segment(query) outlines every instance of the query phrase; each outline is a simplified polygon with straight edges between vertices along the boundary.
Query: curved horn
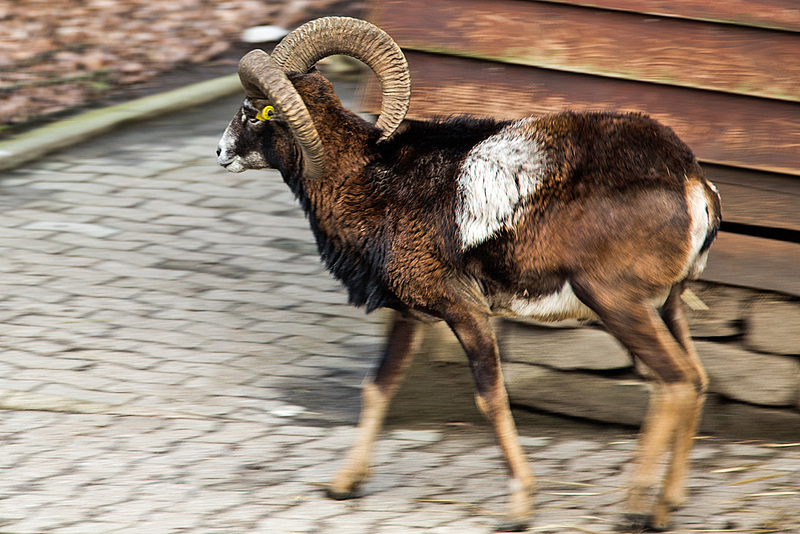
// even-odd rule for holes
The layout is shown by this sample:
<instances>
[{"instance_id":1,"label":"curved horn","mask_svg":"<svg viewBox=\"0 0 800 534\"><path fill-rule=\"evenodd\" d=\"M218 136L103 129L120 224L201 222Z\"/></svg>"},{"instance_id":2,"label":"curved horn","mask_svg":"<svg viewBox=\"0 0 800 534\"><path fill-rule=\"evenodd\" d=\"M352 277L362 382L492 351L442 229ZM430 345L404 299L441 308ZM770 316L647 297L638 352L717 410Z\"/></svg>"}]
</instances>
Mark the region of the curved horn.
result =
<instances>
[{"instance_id":1,"label":"curved horn","mask_svg":"<svg viewBox=\"0 0 800 534\"><path fill-rule=\"evenodd\" d=\"M308 22L287 35L274 49L272 56L275 63L284 69L305 73L322 58L336 54L348 55L362 61L374 71L380 82L383 94L381 110L376 125L384 131L381 138L385 139L392 135L403 121L410 102L410 76L407 62L399 47L389 35L369 22L349 17L325 17Z\"/></svg>"},{"instance_id":2,"label":"curved horn","mask_svg":"<svg viewBox=\"0 0 800 534\"><path fill-rule=\"evenodd\" d=\"M260 50L252 50L240 60L238 70L240 79L247 95L258 98L262 95L266 96L280 113L285 117L301 148L305 165L304 174L306 178L315 179L321 177L325 166L325 158L323 146L313 121L301 97L284 72L267 53Z\"/></svg>"}]
</instances>

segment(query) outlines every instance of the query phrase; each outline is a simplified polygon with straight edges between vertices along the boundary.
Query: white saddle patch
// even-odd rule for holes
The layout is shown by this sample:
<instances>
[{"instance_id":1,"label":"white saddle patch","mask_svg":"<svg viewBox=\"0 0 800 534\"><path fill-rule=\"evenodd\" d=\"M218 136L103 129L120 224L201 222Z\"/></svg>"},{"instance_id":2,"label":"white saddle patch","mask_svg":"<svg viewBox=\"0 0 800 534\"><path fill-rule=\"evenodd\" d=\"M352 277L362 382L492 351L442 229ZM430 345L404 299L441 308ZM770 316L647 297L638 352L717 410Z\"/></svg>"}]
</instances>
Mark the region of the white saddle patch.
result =
<instances>
[{"instance_id":1,"label":"white saddle patch","mask_svg":"<svg viewBox=\"0 0 800 534\"><path fill-rule=\"evenodd\" d=\"M512 124L473 147L463 162L458 180L458 206L456 216L461 235L462 251L486 241L503 229L513 227L516 214L528 198L532 197L541 186L545 167L545 155L534 137L536 130L529 125L535 119L523 119Z\"/></svg>"}]
</instances>

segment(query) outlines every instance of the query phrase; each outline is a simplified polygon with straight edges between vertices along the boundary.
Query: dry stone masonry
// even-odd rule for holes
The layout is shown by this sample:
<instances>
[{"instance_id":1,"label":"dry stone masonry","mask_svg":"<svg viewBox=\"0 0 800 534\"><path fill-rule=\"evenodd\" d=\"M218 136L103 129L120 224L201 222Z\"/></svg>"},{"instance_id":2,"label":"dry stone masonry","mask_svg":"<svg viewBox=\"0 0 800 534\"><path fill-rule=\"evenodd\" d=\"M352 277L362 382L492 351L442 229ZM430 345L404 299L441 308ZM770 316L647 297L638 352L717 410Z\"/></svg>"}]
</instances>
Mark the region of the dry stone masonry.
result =
<instances>
[{"instance_id":1,"label":"dry stone masonry","mask_svg":"<svg viewBox=\"0 0 800 534\"><path fill-rule=\"evenodd\" d=\"M697 350L710 378L709 394L701 431L747 438L800 440L800 300L786 295L700 281L691 284L684 297ZM512 402L520 406L605 422L638 425L643 421L647 405L649 385L636 370L628 352L597 324L587 323L543 324L530 321L504 319L496 322L496 331L500 340L505 382ZM433 361L456 363L466 361L454 337L442 325L430 329L421 352L429 352Z\"/></svg>"},{"instance_id":2,"label":"dry stone masonry","mask_svg":"<svg viewBox=\"0 0 800 534\"><path fill-rule=\"evenodd\" d=\"M733 433L745 437L758 437L767 427L774 438L800 439L800 302L790 297L743 288L698 282L691 285L685 297L698 353L710 377L710 393L701 430L705 432ZM609 422L638 424L643 417L648 385L634 373L628 353L595 326L586 326L566 329L504 321L499 325L499 335L503 341L506 378L512 401L526 406Z\"/></svg>"}]
</instances>

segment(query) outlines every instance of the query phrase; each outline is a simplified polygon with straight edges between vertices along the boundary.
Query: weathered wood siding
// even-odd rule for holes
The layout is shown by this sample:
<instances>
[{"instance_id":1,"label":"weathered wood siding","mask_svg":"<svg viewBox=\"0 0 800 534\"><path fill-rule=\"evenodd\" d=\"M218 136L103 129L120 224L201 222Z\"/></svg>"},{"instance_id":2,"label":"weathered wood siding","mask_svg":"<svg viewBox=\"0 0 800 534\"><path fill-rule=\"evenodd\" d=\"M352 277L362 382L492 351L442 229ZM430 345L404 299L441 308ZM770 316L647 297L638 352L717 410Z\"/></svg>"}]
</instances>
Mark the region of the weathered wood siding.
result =
<instances>
[{"instance_id":1,"label":"weathered wood siding","mask_svg":"<svg viewBox=\"0 0 800 534\"><path fill-rule=\"evenodd\" d=\"M709 279L778 290L800 295L800 105L800 4L795 0L585 0L544 2L528 0L382 0L371 3L370 19L389 33L405 50L411 67L412 97L409 119L422 119L463 113L511 119L558 110L611 109L646 112L671 127L689 144L723 194L726 230L748 235L725 237L709 265ZM375 79L365 82L361 108L377 112L380 96ZM749 273L754 263L766 266Z\"/></svg>"},{"instance_id":2,"label":"weathered wood siding","mask_svg":"<svg viewBox=\"0 0 800 534\"><path fill-rule=\"evenodd\" d=\"M749 16L739 15L737 24L708 21L737 19L736 7L724 2L704 2L720 9L716 14L702 8L700 0L677 2L667 11L660 2L630 1L588 2L606 9L568 4L517 0L386 0L375 3L371 18L409 52L414 88L410 118L426 118L437 114L474 113L512 118L550 110L606 108L644 111L669 124L704 161L800 175L800 5L791 0L750 1L745 13L760 13L759 23L798 27L791 31L745 25ZM766 16L777 11L786 15L786 19ZM375 106L374 98L366 101L370 110ZM644 12L623 11L619 9L639 9Z\"/></svg>"}]
</instances>

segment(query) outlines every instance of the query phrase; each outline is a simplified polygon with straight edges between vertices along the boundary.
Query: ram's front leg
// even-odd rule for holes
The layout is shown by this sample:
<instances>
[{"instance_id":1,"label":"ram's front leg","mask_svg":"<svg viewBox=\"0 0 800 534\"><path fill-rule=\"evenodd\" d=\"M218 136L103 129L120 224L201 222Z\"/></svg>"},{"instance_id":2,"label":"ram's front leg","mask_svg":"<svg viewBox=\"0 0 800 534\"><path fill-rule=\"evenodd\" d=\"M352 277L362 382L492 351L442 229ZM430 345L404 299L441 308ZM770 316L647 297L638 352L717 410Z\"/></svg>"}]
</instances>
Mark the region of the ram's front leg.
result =
<instances>
[{"instance_id":1,"label":"ram's front leg","mask_svg":"<svg viewBox=\"0 0 800 534\"><path fill-rule=\"evenodd\" d=\"M328 495L336 500L356 497L357 488L368 476L371 457L375 442L382 427L389 404L401 381L405 371L417 349L418 329L419 323L395 311L384 355L373 378L365 382L362 391L362 407L358 425L356 441L350 450L344 466L338 473L328 490Z\"/></svg>"},{"instance_id":2,"label":"ram's front leg","mask_svg":"<svg viewBox=\"0 0 800 534\"><path fill-rule=\"evenodd\" d=\"M448 316L448 322L461 343L468 356L476 386L476 403L478 407L491 424L510 473L510 503L509 510L505 518L496 528L500 531L520 531L528 528L531 512L531 495L535 487L535 480L524 454L510 409L506 391L502 376L497 345L488 317L477 313L467 312Z\"/></svg>"}]
</instances>

